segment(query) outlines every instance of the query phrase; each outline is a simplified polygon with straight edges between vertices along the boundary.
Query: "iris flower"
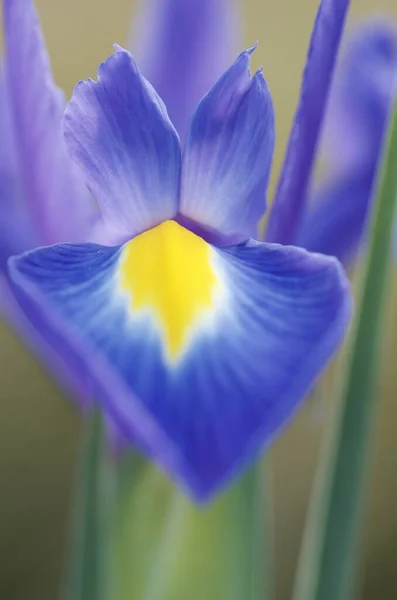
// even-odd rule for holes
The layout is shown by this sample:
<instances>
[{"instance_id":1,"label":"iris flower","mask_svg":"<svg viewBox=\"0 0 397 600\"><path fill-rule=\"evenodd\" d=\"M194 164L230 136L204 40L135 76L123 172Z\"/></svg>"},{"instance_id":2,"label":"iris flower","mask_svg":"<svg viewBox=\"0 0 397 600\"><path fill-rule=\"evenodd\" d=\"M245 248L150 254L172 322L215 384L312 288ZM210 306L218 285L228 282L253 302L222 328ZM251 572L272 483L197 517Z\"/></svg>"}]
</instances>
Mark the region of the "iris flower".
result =
<instances>
[{"instance_id":1,"label":"iris flower","mask_svg":"<svg viewBox=\"0 0 397 600\"><path fill-rule=\"evenodd\" d=\"M140 72L130 53L117 45L116 50L99 68L97 82L90 79L77 84L64 117L65 137L70 155L79 167L97 203L98 215L94 233L102 243L57 244L30 251L9 260L10 272L20 304L34 307L36 323L52 336L64 358L92 383L92 392L130 440L157 461L199 499L207 498L268 444L288 418L340 343L350 316L351 304L347 280L338 260L294 247L252 240L265 207L265 195L274 147L274 118L271 98L261 69L251 77L248 64L255 47L242 52L197 105L191 117L183 147L160 96Z\"/></svg>"},{"instance_id":2,"label":"iris flower","mask_svg":"<svg viewBox=\"0 0 397 600\"><path fill-rule=\"evenodd\" d=\"M285 424L342 339L351 309L347 281L338 261L296 248L252 241L265 206L265 195L274 142L273 106L261 71L250 77L248 65L252 49L243 52L218 81L229 31L230 3L225 0L194 2L164 0L161 11L145 13L156 42L142 69L163 94L178 129L179 137L157 92L141 74L130 54L121 48L100 67L98 81L80 82L66 111L65 128L68 150L80 169L76 172L66 151L61 128L63 100L53 81L32 0L4 0L5 26L5 75L2 79L0 114L5 153L1 155L1 304L3 312L58 376L72 388L79 399L95 396L129 440L159 462L198 498L207 498L273 439L280 428ZM275 205L292 214L305 194L348 0L322 0L315 23L301 95ZM274 241L285 241L286 220L275 218ZM8 256L36 246L43 247L9 260L12 283L5 267ZM83 181L88 184L98 206L94 215ZM170 24L177 23L180 35L170 34Z\"/></svg>"},{"instance_id":3,"label":"iris flower","mask_svg":"<svg viewBox=\"0 0 397 600\"><path fill-rule=\"evenodd\" d=\"M337 256L344 263L350 262L355 256L363 236L387 125L390 106L397 93L397 29L390 21L373 19L360 26L348 44L331 94L324 135L324 145L327 173L326 179L316 186L308 209L304 215L294 242L310 250Z\"/></svg>"}]
</instances>

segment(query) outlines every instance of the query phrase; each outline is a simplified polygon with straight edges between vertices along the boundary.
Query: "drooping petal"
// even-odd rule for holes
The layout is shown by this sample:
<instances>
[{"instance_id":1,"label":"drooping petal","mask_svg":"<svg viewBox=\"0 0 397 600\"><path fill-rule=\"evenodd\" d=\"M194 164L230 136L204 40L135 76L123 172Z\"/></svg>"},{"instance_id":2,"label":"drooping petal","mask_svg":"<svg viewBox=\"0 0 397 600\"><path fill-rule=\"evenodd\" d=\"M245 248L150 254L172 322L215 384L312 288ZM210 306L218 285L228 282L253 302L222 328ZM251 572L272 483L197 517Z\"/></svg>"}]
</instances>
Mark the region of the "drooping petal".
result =
<instances>
[{"instance_id":1,"label":"drooping petal","mask_svg":"<svg viewBox=\"0 0 397 600\"><path fill-rule=\"evenodd\" d=\"M272 100L264 78L260 70L251 78L249 70L249 61L253 48L242 53L199 104L190 123L183 157L180 212L183 217L200 225L204 230L214 232L222 236L224 245L247 240L256 230L258 220L265 210L265 194L274 148L274 116Z\"/></svg>"},{"instance_id":2,"label":"drooping petal","mask_svg":"<svg viewBox=\"0 0 397 600\"><path fill-rule=\"evenodd\" d=\"M320 252L331 256L335 256L345 264L352 259L357 250L363 235L374 182L374 170L365 169L351 173L349 177L345 177L322 185L315 194L305 212L296 236L295 243L313 252Z\"/></svg>"},{"instance_id":3,"label":"drooping petal","mask_svg":"<svg viewBox=\"0 0 397 600\"><path fill-rule=\"evenodd\" d=\"M224 249L215 248L174 221L168 221L118 248L90 245L60 245L33 251L11 261L11 274L22 295L27 295L68 350L73 350L92 377L96 395L128 436L187 486L198 499L208 497L271 440L290 416L341 340L350 314L350 299L346 277L335 259L309 254L301 249L264 244L250 244Z\"/></svg>"},{"instance_id":4,"label":"drooping petal","mask_svg":"<svg viewBox=\"0 0 397 600\"><path fill-rule=\"evenodd\" d=\"M392 99L397 95L397 23L392 24L389 20L376 18L360 24L349 40L333 84L324 123L323 146L327 161L327 168L338 177L348 175L353 170L362 169L366 164L371 170L378 157L387 121L387 117Z\"/></svg>"},{"instance_id":5,"label":"drooping petal","mask_svg":"<svg viewBox=\"0 0 397 600\"><path fill-rule=\"evenodd\" d=\"M21 179L24 208L34 226L39 240L43 243L52 243L58 241L71 241L84 239L86 232L86 219L91 210L87 191L68 156L64 142L61 124L64 105L64 99L60 90L54 84L48 57L37 16L32 0L4 0L5 48L5 64L15 138L16 148Z\"/></svg>"},{"instance_id":6,"label":"drooping petal","mask_svg":"<svg viewBox=\"0 0 397 600\"><path fill-rule=\"evenodd\" d=\"M238 45L237 9L235 0L143 0L141 4L141 10L135 22L132 46L136 49L136 55L143 74L153 85L165 102L170 117L183 141L190 117L197 103L215 83L237 53Z\"/></svg>"},{"instance_id":7,"label":"drooping petal","mask_svg":"<svg viewBox=\"0 0 397 600\"><path fill-rule=\"evenodd\" d=\"M312 35L301 89L299 102L292 127L286 154L268 224L266 238L269 242L292 243L305 207L312 168L329 91L336 57L347 11L350 0L321 0Z\"/></svg>"},{"instance_id":8,"label":"drooping petal","mask_svg":"<svg viewBox=\"0 0 397 600\"><path fill-rule=\"evenodd\" d=\"M66 141L72 157L83 170L88 185L97 201L101 215L107 229L113 232L120 242L176 215L180 168L180 150L178 137L169 119L164 105L152 87L140 74L134 61L128 52L117 47L118 51L107 59L98 69L98 83L91 80L79 82L65 113L64 125Z\"/></svg>"}]
</instances>

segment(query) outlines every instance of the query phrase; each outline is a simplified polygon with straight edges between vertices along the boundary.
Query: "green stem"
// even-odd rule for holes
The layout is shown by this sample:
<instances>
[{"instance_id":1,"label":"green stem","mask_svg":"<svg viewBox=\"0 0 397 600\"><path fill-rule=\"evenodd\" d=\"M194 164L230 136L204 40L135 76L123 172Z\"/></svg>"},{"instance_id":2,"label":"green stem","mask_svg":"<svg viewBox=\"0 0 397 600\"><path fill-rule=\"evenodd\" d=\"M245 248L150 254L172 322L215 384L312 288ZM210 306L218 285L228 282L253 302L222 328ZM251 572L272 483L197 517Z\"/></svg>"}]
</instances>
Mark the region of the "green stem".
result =
<instances>
[{"instance_id":1,"label":"green stem","mask_svg":"<svg viewBox=\"0 0 397 600\"><path fill-rule=\"evenodd\" d=\"M272 582L271 578L272 566L270 542L271 543L270 504L269 483L269 465L264 462L256 465L247 472L242 482L242 501L245 505L244 511L246 519L246 523L243 531L246 537L246 542L241 546L247 550L242 554L241 559L246 562L244 571L247 575L244 598L251 600L269 600L272 596Z\"/></svg>"},{"instance_id":2,"label":"green stem","mask_svg":"<svg viewBox=\"0 0 397 600\"><path fill-rule=\"evenodd\" d=\"M111 549L109 545L111 521L114 491L113 468L107 455L106 440L103 429L102 418L99 411L94 411L84 422L84 435L79 466L70 552L62 596L63 600L109 600L112 596L110 592L114 583L111 579L112 567Z\"/></svg>"},{"instance_id":3,"label":"green stem","mask_svg":"<svg viewBox=\"0 0 397 600\"><path fill-rule=\"evenodd\" d=\"M122 568L123 589L121 600L136 598L140 600L197 600L270 600L267 591L269 582L267 565L268 557L265 540L267 531L266 515L267 507L264 501L264 474L262 466L252 469L222 495L207 506L197 507L152 466L148 465L141 473L141 478L131 483L132 477L125 476L126 485L120 499L119 544L119 560L125 564Z\"/></svg>"},{"instance_id":4,"label":"green stem","mask_svg":"<svg viewBox=\"0 0 397 600\"><path fill-rule=\"evenodd\" d=\"M380 354L384 320L384 311L392 262L390 250L393 238L395 208L397 200L397 105L392 119L390 133L375 204L369 248L363 275L362 285L352 337L342 378L343 386L322 461L320 463L309 512L307 526L297 573L294 600L346 600L351 598L356 578L359 537L363 504L363 494L372 438L376 392L380 366Z\"/></svg>"}]
</instances>

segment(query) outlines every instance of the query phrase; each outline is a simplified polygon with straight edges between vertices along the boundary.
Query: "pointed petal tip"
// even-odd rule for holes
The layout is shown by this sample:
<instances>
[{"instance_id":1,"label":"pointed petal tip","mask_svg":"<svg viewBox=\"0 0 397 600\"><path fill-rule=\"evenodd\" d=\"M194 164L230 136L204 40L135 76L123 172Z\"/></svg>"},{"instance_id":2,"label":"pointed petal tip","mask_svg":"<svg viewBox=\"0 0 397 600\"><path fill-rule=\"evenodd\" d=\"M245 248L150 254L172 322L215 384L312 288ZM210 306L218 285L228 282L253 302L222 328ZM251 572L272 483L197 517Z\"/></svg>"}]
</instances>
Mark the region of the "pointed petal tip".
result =
<instances>
[{"instance_id":1,"label":"pointed petal tip","mask_svg":"<svg viewBox=\"0 0 397 600\"><path fill-rule=\"evenodd\" d=\"M257 82L262 89L270 96L272 96L271 95L266 78L263 71L263 66L261 66L254 74L252 78L252 82Z\"/></svg>"},{"instance_id":2,"label":"pointed petal tip","mask_svg":"<svg viewBox=\"0 0 397 600\"><path fill-rule=\"evenodd\" d=\"M245 51L250 55L253 54L253 53L257 48L259 44L259 41L255 41L253 45Z\"/></svg>"},{"instance_id":3,"label":"pointed petal tip","mask_svg":"<svg viewBox=\"0 0 397 600\"><path fill-rule=\"evenodd\" d=\"M236 62L243 60L248 63L249 63L252 54L254 53L258 46L258 42L255 42L252 46L248 48L243 50L238 56L236 60Z\"/></svg>"},{"instance_id":4,"label":"pointed petal tip","mask_svg":"<svg viewBox=\"0 0 397 600\"><path fill-rule=\"evenodd\" d=\"M113 47L116 52L123 52L128 54L131 55L129 51L117 43L113 43Z\"/></svg>"}]
</instances>

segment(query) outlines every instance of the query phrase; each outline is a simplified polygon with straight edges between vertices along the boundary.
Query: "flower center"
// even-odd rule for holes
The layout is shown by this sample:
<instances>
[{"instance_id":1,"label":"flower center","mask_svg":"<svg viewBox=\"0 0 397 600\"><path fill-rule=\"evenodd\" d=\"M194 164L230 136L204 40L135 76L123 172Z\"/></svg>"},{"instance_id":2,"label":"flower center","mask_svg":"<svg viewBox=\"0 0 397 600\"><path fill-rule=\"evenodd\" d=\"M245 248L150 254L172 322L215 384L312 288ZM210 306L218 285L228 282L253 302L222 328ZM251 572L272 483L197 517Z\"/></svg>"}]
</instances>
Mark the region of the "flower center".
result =
<instances>
[{"instance_id":1,"label":"flower center","mask_svg":"<svg viewBox=\"0 0 397 600\"><path fill-rule=\"evenodd\" d=\"M214 311L221 288L219 278L212 263L213 251L205 241L174 221L166 221L158 226L139 235L125 245L123 249L119 274L121 289L129 296L129 307L136 317L142 311L152 318L160 328L167 356L173 361L179 357L194 332L205 323Z\"/></svg>"}]
</instances>

